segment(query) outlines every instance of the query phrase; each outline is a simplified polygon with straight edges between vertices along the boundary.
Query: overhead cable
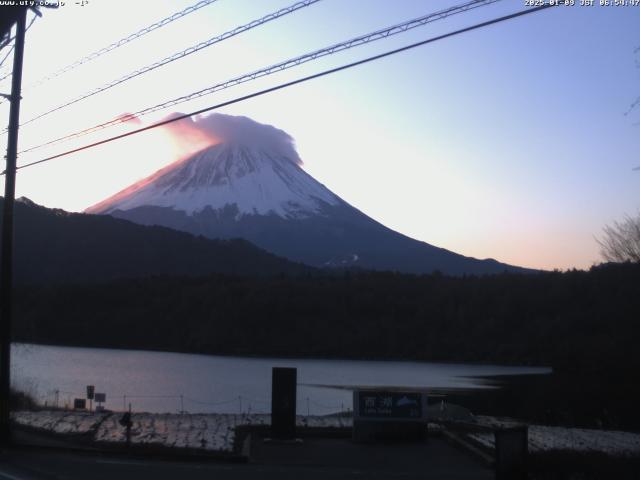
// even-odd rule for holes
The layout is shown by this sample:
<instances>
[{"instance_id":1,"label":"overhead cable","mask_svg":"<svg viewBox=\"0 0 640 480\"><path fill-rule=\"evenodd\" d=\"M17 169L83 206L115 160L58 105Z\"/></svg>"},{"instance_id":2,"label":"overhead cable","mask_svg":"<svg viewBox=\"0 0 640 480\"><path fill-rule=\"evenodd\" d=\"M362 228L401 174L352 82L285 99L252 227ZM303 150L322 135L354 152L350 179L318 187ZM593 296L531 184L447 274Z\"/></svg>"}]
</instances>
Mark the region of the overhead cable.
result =
<instances>
[{"instance_id":1,"label":"overhead cable","mask_svg":"<svg viewBox=\"0 0 640 480\"><path fill-rule=\"evenodd\" d=\"M371 62L431 43L464 33L482 28L522 16L538 12L564 3L548 3L540 6L523 10L441 35L418 42L337 67L268 88L240 97L162 121L128 132L73 149L48 157L21 165L16 168L21 169L47 162L101 145L134 135L197 115L211 111L270 93L315 79ZM4 175L4 171L0 175Z\"/></svg>"},{"instance_id":2,"label":"overhead cable","mask_svg":"<svg viewBox=\"0 0 640 480\"><path fill-rule=\"evenodd\" d=\"M205 41L175 53L151 64L143 67L101 86L87 92L77 97L38 115L22 123L21 127L64 108L112 88L127 81L156 69L172 62L183 58L215 44L233 37L242 33L316 3L322 0L304 0L276 11L219 35L213 37Z\"/></svg>"},{"instance_id":3,"label":"overhead cable","mask_svg":"<svg viewBox=\"0 0 640 480\"><path fill-rule=\"evenodd\" d=\"M0 68L12 52L15 46L15 41L10 48L0 62ZM33 17L27 26L25 30L25 34L33 24L40 14L35 13ZM10 70L9 72L0 77L0 82L12 75ZM1 49L14 39L13 37L4 44L0 48Z\"/></svg>"},{"instance_id":4,"label":"overhead cable","mask_svg":"<svg viewBox=\"0 0 640 480\"><path fill-rule=\"evenodd\" d=\"M93 60L162 27L219 0L201 0L201 1L137 31L83 57L42 78L34 83L28 86L28 88L33 88L42 84L47 81L57 77Z\"/></svg>"},{"instance_id":5,"label":"overhead cable","mask_svg":"<svg viewBox=\"0 0 640 480\"><path fill-rule=\"evenodd\" d=\"M86 129L54 139L38 145L23 150L18 153L25 153L63 141L74 139L116 125L121 124L136 118L158 111L244 83L263 77L330 55L394 35L461 13L497 2L501 0L474 0L464 4L452 7L363 35L269 66L216 84L206 88L135 112L129 115L110 120Z\"/></svg>"}]
</instances>

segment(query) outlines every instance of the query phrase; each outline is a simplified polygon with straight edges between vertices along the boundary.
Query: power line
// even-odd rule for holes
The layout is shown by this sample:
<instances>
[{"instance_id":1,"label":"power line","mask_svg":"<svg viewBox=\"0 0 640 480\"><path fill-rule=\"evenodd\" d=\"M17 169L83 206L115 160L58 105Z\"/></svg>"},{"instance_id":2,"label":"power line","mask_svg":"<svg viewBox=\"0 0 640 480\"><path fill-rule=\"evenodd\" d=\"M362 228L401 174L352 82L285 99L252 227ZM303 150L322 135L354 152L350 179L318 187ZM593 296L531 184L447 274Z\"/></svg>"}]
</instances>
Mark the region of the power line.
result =
<instances>
[{"instance_id":1,"label":"power line","mask_svg":"<svg viewBox=\"0 0 640 480\"><path fill-rule=\"evenodd\" d=\"M332 45L316 51L249 73L206 88L196 92L167 101L134 113L135 116L141 116L171 107L239 84L291 68L313 60L358 46L389 37L451 16L494 3L501 0L474 0L467 3L449 8L445 10L425 15L415 19L353 38L347 41Z\"/></svg>"},{"instance_id":2,"label":"power line","mask_svg":"<svg viewBox=\"0 0 640 480\"><path fill-rule=\"evenodd\" d=\"M167 17L121 39L105 47L95 51L56 71L42 78L27 88L33 88L38 86L49 80L55 78L97 58L166 25L217 1L218 0L202 0L195 4L190 6Z\"/></svg>"},{"instance_id":3,"label":"power line","mask_svg":"<svg viewBox=\"0 0 640 480\"><path fill-rule=\"evenodd\" d=\"M75 153L159 127L181 120L253 98L257 97L299 84L381 59L390 56L457 35L479 29L505 21L540 11L545 9L564 4L559 2L552 4L548 4L520 11L434 37L360 60L326 70L253 93L185 114L99 141L39 160L22 165L16 168L21 169L40 164ZM0 175L5 175L4 171Z\"/></svg>"},{"instance_id":4,"label":"power line","mask_svg":"<svg viewBox=\"0 0 640 480\"><path fill-rule=\"evenodd\" d=\"M321 0L303 0L245 24L193 46L175 53L158 61L134 71L126 75L85 93L67 102L40 114L22 123L21 127L50 114L114 87L129 80L149 72L153 70L197 52L203 49L252 29L276 19L289 14L320 1Z\"/></svg>"},{"instance_id":5,"label":"power line","mask_svg":"<svg viewBox=\"0 0 640 480\"><path fill-rule=\"evenodd\" d=\"M15 47L15 42L11 46L2 60L0 60L0 67L1 67L14 49ZM25 35L29 29L35 21L39 15L35 13L33 17L27 26L25 30ZM11 71L6 74L0 78L0 82L6 78L10 77L12 73ZM13 37L3 44L0 48L4 48L7 44L13 40Z\"/></svg>"},{"instance_id":6,"label":"power line","mask_svg":"<svg viewBox=\"0 0 640 480\"><path fill-rule=\"evenodd\" d=\"M1 61L0 59L0 67L2 66L8 57L12 52L14 50L15 44L12 44L11 46ZM0 78L0 82L1 81L11 75L11 72Z\"/></svg>"},{"instance_id":7,"label":"power line","mask_svg":"<svg viewBox=\"0 0 640 480\"><path fill-rule=\"evenodd\" d=\"M14 40L15 40L15 36L10 36L10 31L9 31L6 36L7 36L7 39L1 42L0 45L0 50L6 46Z\"/></svg>"},{"instance_id":8,"label":"power line","mask_svg":"<svg viewBox=\"0 0 640 480\"><path fill-rule=\"evenodd\" d=\"M250 81L276 73L322 57L330 55L410 30L417 27L483 6L497 2L501 0L474 0L464 4L452 7L363 35L270 66L214 85L199 91L149 107L126 116L117 118L77 132L60 137L21 151L20 153L24 153L67 140L75 139L100 130L123 123L132 118L143 116L161 110Z\"/></svg>"}]
</instances>

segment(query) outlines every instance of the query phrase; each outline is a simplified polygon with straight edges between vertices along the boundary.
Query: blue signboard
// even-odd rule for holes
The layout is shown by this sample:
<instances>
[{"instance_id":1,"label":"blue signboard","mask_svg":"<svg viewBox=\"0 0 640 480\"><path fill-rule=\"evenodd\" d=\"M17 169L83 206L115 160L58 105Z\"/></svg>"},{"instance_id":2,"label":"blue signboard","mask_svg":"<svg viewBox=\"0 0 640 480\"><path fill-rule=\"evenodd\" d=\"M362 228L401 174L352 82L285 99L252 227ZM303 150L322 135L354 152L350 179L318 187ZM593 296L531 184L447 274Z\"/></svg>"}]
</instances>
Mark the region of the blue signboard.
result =
<instances>
[{"instance_id":1,"label":"blue signboard","mask_svg":"<svg viewBox=\"0 0 640 480\"><path fill-rule=\"evenodd\" d=\"M361 418L378 419L391 419L418 420L424 417L426 413L426 403L424 394L419 392L370 391L357 391L354 399L357 410L356 415Z\"/></svg>"}]
</instances>

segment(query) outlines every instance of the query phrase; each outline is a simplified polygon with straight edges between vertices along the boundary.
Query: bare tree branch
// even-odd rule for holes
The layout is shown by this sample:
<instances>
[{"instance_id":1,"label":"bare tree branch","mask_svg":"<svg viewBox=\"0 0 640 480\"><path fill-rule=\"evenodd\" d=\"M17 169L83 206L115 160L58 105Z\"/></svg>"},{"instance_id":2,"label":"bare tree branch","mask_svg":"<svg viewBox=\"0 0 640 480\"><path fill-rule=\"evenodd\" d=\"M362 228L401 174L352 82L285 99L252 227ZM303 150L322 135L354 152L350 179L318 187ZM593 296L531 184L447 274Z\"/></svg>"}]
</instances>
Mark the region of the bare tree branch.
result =
<instances>
[{"instance_id":1,"label":"bare tree branch","mask_svg":"<svg viewBox=\"0 0 640 480\"><path fill-rule=\"evenodd\" d=\"M604 227L604 234L602 238L597 240L601 247L601 254L604 259L611 262L640 262L640 213L634 217L626 216L624 220L620 222L615 222L611 225Z\"/></svg>"}]
</instances>

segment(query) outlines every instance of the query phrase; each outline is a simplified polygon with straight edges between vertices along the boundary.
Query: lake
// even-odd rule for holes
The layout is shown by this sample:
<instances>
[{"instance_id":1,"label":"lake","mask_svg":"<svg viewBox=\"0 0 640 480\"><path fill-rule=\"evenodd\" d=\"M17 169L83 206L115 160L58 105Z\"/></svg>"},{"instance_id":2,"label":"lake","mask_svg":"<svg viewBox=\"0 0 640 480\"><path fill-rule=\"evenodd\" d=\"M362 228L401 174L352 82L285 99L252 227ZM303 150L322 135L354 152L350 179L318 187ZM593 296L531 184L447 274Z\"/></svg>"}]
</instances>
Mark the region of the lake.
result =
<instances>
[{"instance_id":1,"label":"lake","mask_svg":"<svg viewBox=\"0 0 640 480\"><path fill-rule=\"evenodd\" d=\"M418 362L230 357L162 352L66 347L13 343L12 348L12 386L31 395L45 405L72 406L74 398L85 398L87 385L94 385L97 392L106 394L105 408L123 411L130 403L133 411L207 413L270 412L271 367L296 367L298 371L298 414L320 415L349 409L352 402L352 390L356 387L402 387L414 389L468 389L487 388L479 377L501 375L543 374L552 372L550 368Z\"/></svg>"}]
</instances>

